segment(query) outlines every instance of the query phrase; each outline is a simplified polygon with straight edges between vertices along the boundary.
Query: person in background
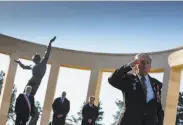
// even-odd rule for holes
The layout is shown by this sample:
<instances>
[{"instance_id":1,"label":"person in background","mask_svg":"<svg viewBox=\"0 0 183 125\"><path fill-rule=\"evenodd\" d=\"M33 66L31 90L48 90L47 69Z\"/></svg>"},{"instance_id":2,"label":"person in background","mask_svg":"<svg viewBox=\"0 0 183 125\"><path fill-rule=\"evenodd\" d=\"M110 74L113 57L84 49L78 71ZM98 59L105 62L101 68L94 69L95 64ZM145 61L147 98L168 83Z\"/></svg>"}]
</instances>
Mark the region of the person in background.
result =
<instances>
[{"instance_id":1,"label":"person in background","mask_svg":"<svg viewBox=\"0 0 183 125\"><path fill-rule=\"evenodd\" d=\"M19 94L18 98L16 100L15 108L16 118L15 125L26 125L27 121L28 121L30 116L33 116L34 112L34 96L30 95L31 91L32 91L32 87L31 86L27 86L25 90L25 93L21 94Z\"/></svg>"},{"instance_id":2,"label":"person in background","mask_svg":"<svg viewBox=\"0 0 183 125\"><path fill-rule=\"evenodd\" d=\"M70 102L66 97L66 92L64 92L66 91L62 92L62 96L55 99L52 105L53 113L53 117L52 124L50 125L65 125L65 123L66 117L70 110Z\"/></svg>"},{"instance_id":3,"label":"person in background","mask_svg":"<svg viewBox=\"0 0 183 125\"><path fill-rule=\"evenodd\" d=\"M80 125L95 125L96 120L98 117L98 107L94 105L95 98L96 97L93 96L89 97L89 100L87 104L85 104L82 110L82 115L83 119L82 120L82 124Z\"/></svg>"}]
</instances>

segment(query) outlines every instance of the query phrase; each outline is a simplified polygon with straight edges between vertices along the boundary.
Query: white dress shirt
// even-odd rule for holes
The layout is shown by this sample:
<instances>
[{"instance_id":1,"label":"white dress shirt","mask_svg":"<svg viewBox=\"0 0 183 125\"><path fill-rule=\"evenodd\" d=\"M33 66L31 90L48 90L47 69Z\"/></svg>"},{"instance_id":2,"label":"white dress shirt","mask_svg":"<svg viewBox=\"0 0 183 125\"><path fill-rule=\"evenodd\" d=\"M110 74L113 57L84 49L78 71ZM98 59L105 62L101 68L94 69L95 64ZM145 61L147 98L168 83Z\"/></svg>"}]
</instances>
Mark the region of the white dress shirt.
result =
<instances>
[{"instance_id":1,"label":"white dress shirt","mask_svg":"<svg viewBox=\"0 0 183 125\"><path fill-rule=\"evenodd\" d=\"M147 103L151 100L155 98L155 96L151 85L150 80L148 75L145 75L145 82L147 89L147 94L146 101ZM141 79L141 76L138 75L139 79Z\"/></svg>"},{"instance_id":2,"label":"white dress shirt","mask_svg":"<svg viewBox=\"0 0 183 125\"><path fill-rule=\"evenodd\" d=\"M63 103L65 99L66 98L62 98L61 96L61 102Z\"/></svg>"},{"instance_id":3,"label":"white dress shirt","mask_svg":"<svg viewBox=\"0 0 183 125\"><path fill-rule=\"evenodd\" d=\"M89 104L90 107L94 106L92 105L94 104Z\"/></svg>"}]
</instances>

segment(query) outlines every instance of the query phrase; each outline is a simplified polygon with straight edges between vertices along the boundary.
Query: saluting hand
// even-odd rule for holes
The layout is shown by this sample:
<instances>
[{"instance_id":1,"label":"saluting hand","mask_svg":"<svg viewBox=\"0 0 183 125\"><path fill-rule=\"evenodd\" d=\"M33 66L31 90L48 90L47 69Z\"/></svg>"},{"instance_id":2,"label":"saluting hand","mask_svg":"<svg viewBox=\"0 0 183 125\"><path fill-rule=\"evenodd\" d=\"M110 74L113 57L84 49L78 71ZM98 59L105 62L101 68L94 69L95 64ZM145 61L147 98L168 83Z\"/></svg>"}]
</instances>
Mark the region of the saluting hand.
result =
<instances>
[{"instance_id":1,"label":"saluting hand","mask_svg":"<svg viewBox=\"0 0 183 125\"><path fill-rule=\"evenodd\" d=\"M138 62L138 60L136 59L134 60L128 64L130 67L135 67L135 66Z\"/></svg>"}]
</instances>

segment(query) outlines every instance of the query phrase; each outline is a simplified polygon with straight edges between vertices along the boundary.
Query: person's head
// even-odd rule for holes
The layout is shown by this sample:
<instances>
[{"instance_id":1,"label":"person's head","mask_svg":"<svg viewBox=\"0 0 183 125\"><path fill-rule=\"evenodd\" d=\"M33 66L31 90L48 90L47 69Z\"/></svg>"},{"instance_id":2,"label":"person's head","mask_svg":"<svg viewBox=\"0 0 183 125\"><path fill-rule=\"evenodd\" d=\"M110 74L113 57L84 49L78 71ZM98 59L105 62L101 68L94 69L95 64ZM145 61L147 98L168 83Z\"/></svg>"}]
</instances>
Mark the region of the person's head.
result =
<instances>
[{"instance_id":1,"label":"person's head","mask_svg":"<svg viewBox=\"0 0 183 125\"><path fill-rule=\"evenodd\" d=\"M90 104L94 104L95 98L94 96L90 96L89 98L89 102Z\"/></svg>"},{"instance_id":2,"label":"person's head","mask_svg":"<svg viewBox=\"0 0 183 125\"><path fill-rule=\"evenodd\" d=\"M149 54L145 53L139 53L141 54L137 54L135 57L136 60L138 60L136 64L135 65L135 69L136 73L142 76L148 74L149 70L150 72L151 66L152 58Z\"/></svg>"},{"instance_id":3,"label":"person's head","mask_svg":"<svg viewBox=\"0 0 183 125\"><path fill-rule=\"evenodd\" d=\"M30 86L26 86L25 91L26 94L30 94L32 90L32 87Z\"/></svg>"},{"instance_id":4,"label":"person's head","mask_svg":"<svg viewBox=\"0 0 183 125\"><path fill-rule=\"evenodd\" d=\"M41 59L41 57L39 53L36 53L34 56L33 54L32 61L36 64L40 63Z\"/></svg>"},{"instance_id":5,"label":"person's head","mask_svg":"<svg viewBox=\"0 0 183 125\"><path fill-rule=\"evenodd\" d=\"M66 96L66 92L64 90L62 93L62 98L65 98Z\"/></svg>"}]
</instances>

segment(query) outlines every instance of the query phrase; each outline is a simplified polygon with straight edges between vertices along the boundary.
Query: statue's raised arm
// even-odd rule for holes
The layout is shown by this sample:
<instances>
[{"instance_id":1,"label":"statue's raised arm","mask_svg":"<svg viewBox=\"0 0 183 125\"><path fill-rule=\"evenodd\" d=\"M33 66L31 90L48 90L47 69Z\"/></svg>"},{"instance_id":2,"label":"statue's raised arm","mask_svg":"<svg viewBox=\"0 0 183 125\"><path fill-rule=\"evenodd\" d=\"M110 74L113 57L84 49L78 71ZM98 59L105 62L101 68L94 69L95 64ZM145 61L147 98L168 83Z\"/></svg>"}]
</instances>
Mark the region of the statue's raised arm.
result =
<instances>
[{"instance_id":1,"label":"statue's raised arm","mask_svg":"<svg viewBox=\"0 0 183 125\"><path fill-rule=\"evenodd\" d=\"M51 46L54 41L55 41L56 37L55 35L55 37L51 39L47 48L47 51L46 51L42 61L41 63L43 63L47 64L47 60L48 61L51 49Z\"/></svg>"}]
</instances>

